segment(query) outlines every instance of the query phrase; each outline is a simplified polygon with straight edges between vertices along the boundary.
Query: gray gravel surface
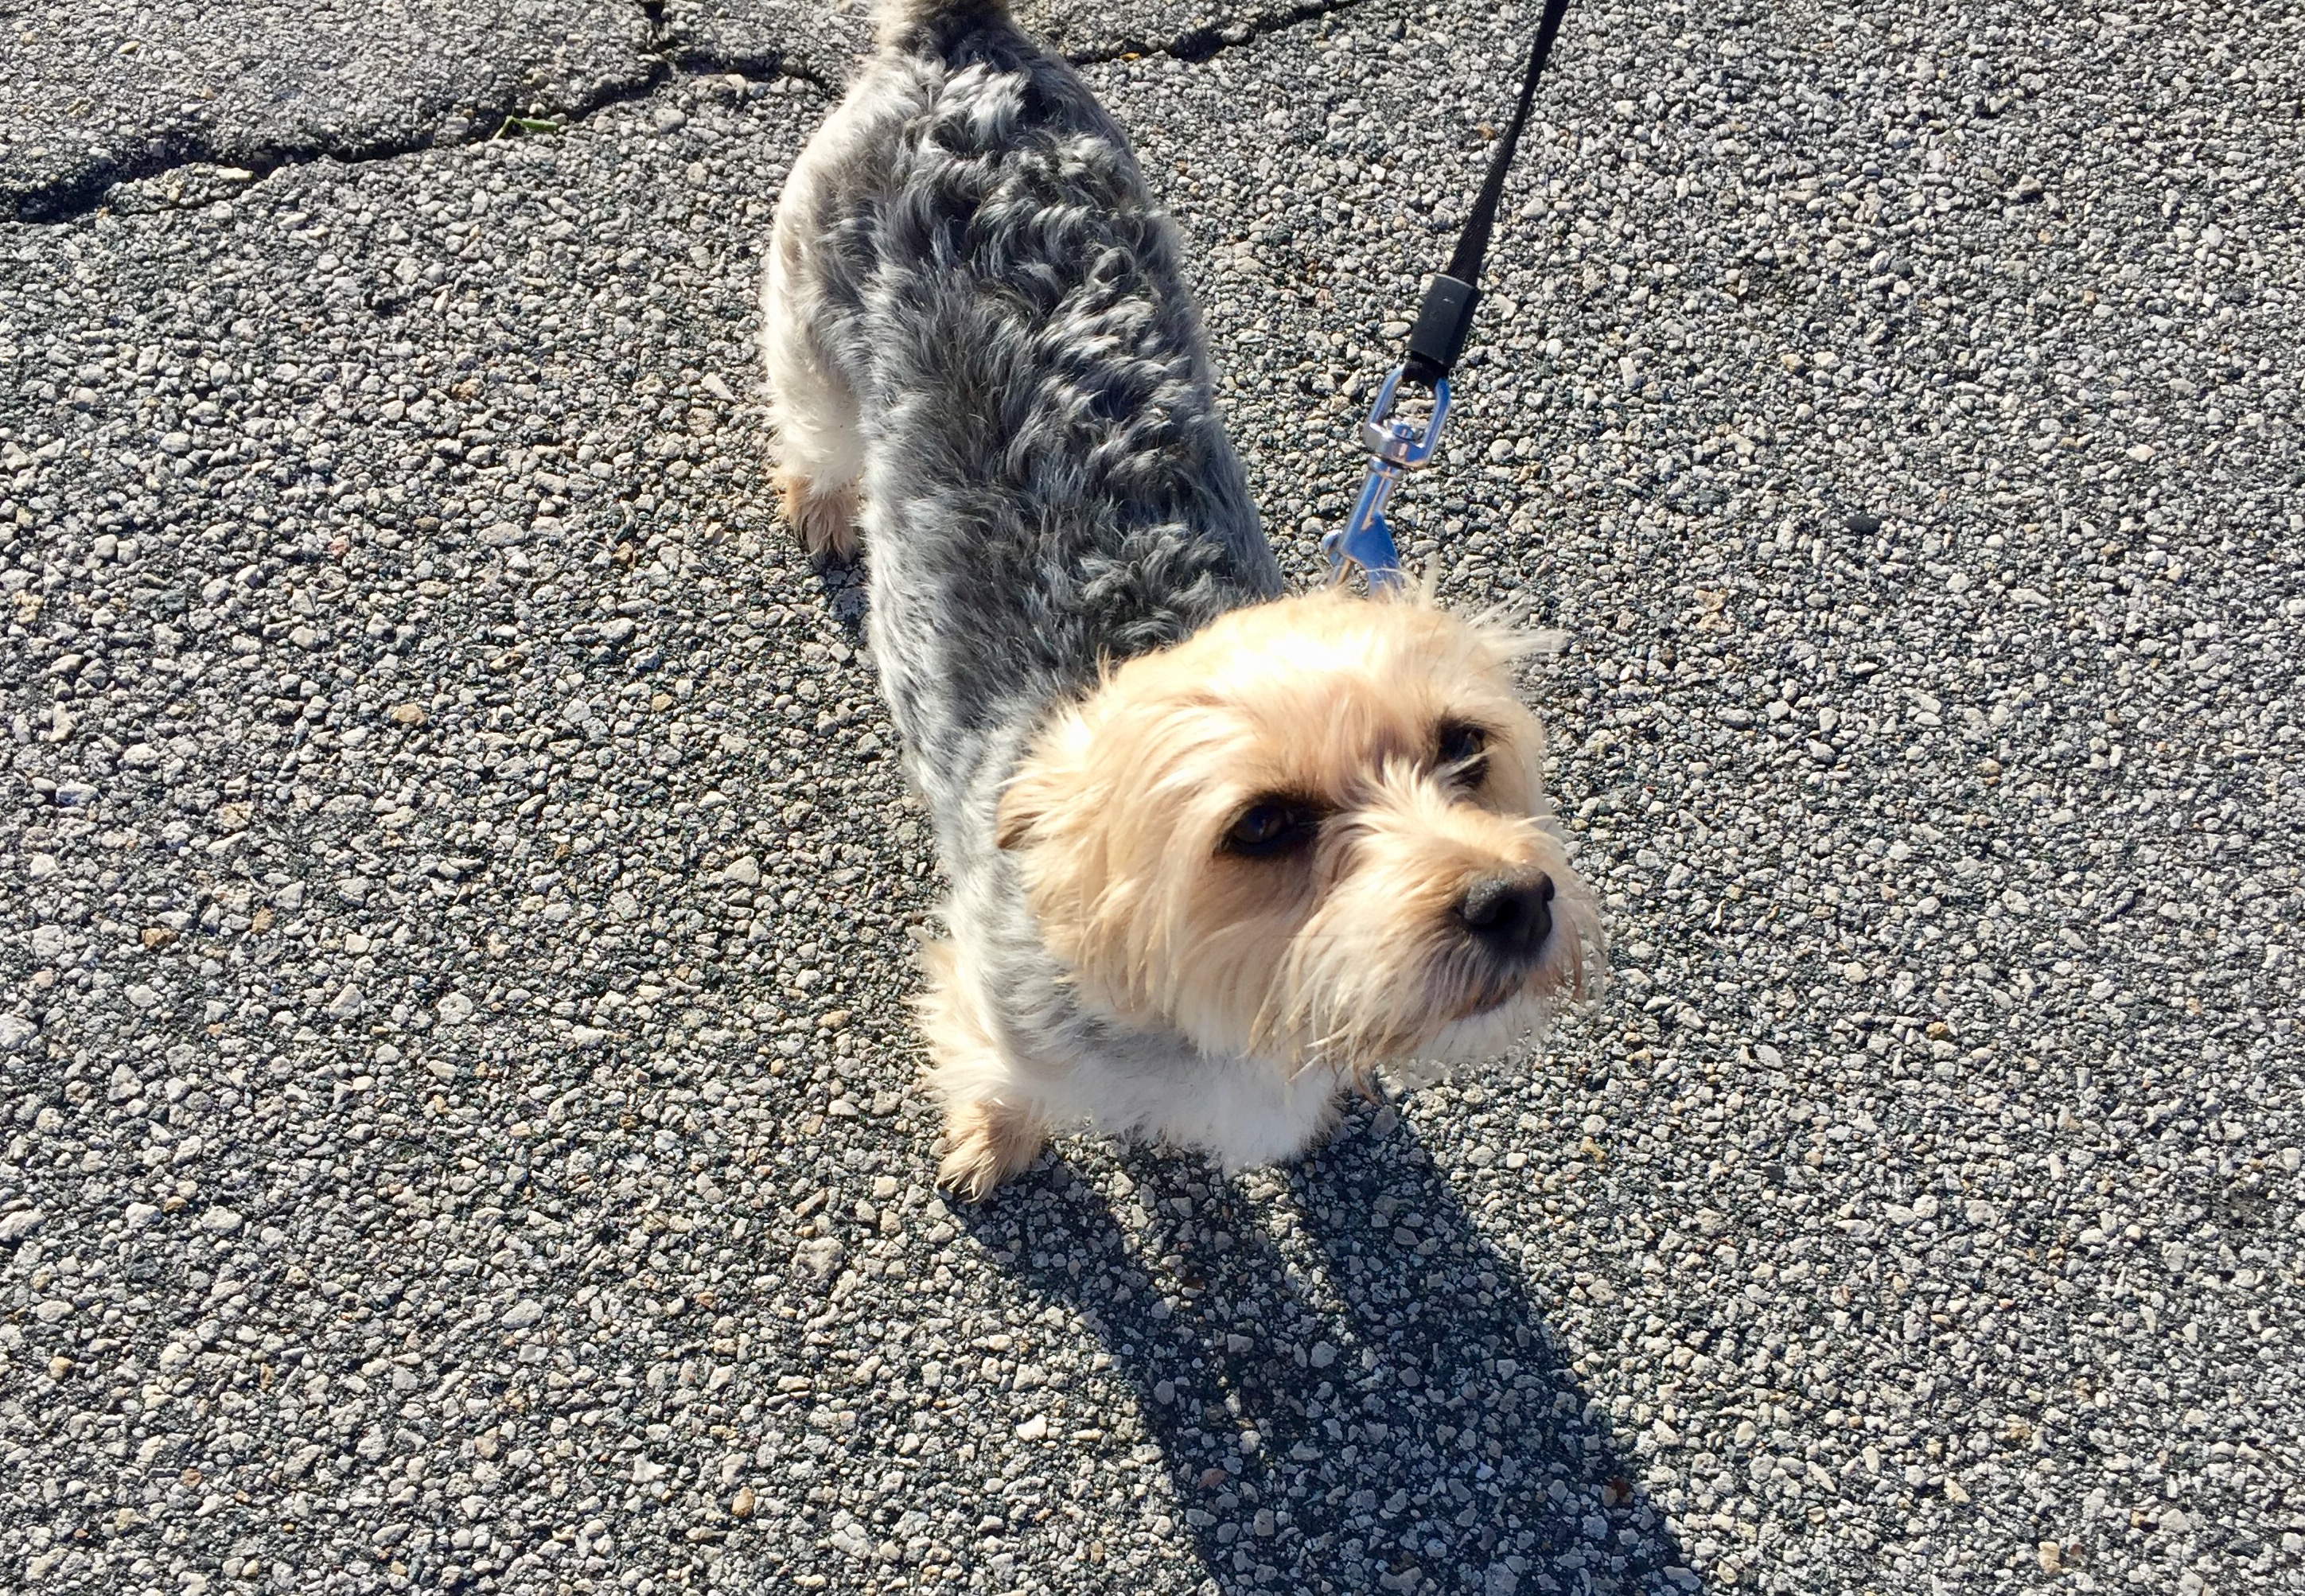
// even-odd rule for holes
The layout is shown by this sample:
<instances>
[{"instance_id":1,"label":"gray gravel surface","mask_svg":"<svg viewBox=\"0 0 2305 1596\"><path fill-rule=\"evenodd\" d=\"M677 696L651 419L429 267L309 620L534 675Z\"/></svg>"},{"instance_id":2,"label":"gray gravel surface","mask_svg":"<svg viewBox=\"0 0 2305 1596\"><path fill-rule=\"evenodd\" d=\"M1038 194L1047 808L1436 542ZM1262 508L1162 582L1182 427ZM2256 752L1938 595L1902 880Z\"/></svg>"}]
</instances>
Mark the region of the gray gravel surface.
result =
<instances>
[{"instance_id":1,"label":"gray gravel surface","mask_svg":"<svg viewBox=\"0 0 2305 1596\"><path fill-rule=\"evenodd\" d=\"M0 894L0 1578L26 1591L580 1590L2285 1591L2305 1589L2298 689L2304 616L2298 25L2281 8L2153 26L2037 6L1970 19L1800 7L1738 17L1588 5L1574 15L1526 154L1445 466L1408 490L1401 527L1448 598L1565 635L1529 684L1557 734L1559 785L1618 941L1616 990L1547 1049L1356 1116L1329 1150L1250 1178L1081 1139L980 1210L940 1204L906 1001L937 884L859 653L857 573L809 571L771 519L749 343L757 252L781 174L827 101L806 80L659 68L552 134L344 162L323 142L261 177L174 165L0 234L0 721L9 732ZM1091 71L1188 232L1234 419L1272 523L1299 570L1356 482L1348 426L1473 182L1532 18L1366 4ZM174 80L106 55L131 130ZM264 138L272 111L223 106L214 136ZM628 50L627 18L552 48ZM10 149L10 183L61 182Z\"/></svg>"},{"instance_id":2,"label":"gray gravel surface","mask_svg":"<svg viewBox=\"0 0 2305 1596\"><path fill-rule=\"evenodd\" d=\"M1195 62L1274 29L1302 23L1352 3L1348 0L1143 0L1120 7L1097 0L1013 0L1012 10L1036 35L1076 61L1093 62L1132 55L1168 54ZM662 48L683 64L758 64L802 74L826 87L841 82L871 34L868 0L839 0L821 6L795 0L671 0L662 10Z\"/></svg>"},{"instance_id":3,"label":"gray gravel surface","mask_svg":"<svg viewBox=\"0 0 2305 1596\"><path fill-rule=\"evenodd\" d=\"M439 0L382 6L313 0L258 5L149 5L136 0L89 0L59 12L0 3L0 214L51 222L95 208L115 183L165 175L181 197L191 168L224 166L236 183L284 165L319 159L370 160L497 137L510 118L562 125L616 103L668 89L677 77L727 72L759 79L792 75L825 89L840 83L872 32L865 0L500 0L484 6ZM1076 0L1022 0L1018 11L1042 36L1080 60L1163 51L1195 59L1331 8L1324 0L1149 0L1120 11Z\"/></svg>"},{"instance_id":4,"label":"gray gravel surface","mask_svg":"<svg viewBox=\"0 0 2305 1596\"><path fill-rule=\"evenodd\" d=\"M445 0L387 6L342 0L259 4L151 4L143 0L84 0L69 7L0 6L0 212L42 218L87 208L116 180L174 171L195 161L257 170L322 153L350 159L488 135L513 112L544 114L639 89L661 64L646 55L652 30L641 8L624 0L505 0L481 6Z\"/></svg>"}]
</instances>

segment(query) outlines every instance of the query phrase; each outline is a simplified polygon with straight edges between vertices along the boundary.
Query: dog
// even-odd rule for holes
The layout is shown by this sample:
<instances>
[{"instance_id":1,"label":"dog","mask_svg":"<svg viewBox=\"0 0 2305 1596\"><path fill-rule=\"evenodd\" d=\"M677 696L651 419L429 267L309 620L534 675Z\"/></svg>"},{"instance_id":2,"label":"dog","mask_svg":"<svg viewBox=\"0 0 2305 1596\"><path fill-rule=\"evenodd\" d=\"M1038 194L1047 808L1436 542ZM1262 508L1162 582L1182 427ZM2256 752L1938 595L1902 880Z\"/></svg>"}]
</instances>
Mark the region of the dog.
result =
<instances>
[{"instance_id":1,"label":"dog","mask_svg":"<svg viewBox=\"0 0 2305 1596\"><path fill-rule=\"evenodd\" d=\"M875 50L800 157L778 203L765 290L763 342L782 507L811 554L869 561L869 647L952 888L920 1011L946 1130L940 1183L973 1201L1031 1164L1054 1130L1080 1125L1203 1150L1229 1170L1298 1156L1331 1127L1342 1093L1402 1063L1492 1057L1594 991L1606 963L1598 905L1569 865L1544 785L1544 739L1512 684L1517 639L1429 601L1286 590L1216 406L1200 315L1183 283L1176 230L1152 198L1123 133L1070 68L1017 30L999 0L881 0Z\"/></svg>"}]
</instances>

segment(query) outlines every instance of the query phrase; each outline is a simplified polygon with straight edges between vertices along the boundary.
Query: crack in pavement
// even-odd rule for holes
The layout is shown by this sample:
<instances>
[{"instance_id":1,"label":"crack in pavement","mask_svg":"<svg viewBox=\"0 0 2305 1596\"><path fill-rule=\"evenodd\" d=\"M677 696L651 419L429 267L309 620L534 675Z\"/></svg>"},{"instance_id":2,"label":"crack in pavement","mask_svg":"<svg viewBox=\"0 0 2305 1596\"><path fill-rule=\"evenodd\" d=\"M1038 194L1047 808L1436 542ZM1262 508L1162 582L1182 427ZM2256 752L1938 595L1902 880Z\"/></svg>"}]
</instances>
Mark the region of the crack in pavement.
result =
<instances>
[{"instance_id":1,"label":"crack in pavement","mask_svg":"<svg viewBox=\"0 0 2305 1596\"><path fill-rule=\"evenodd\" d=\"M1163 44L1135 40L1097 50L1067 53L1066 59L1076 65L1088 65L1161 54L1191 64L1204 63L1224 51L1356 8L1365 0L1307 0L1280 12L1222 27L1211 24L1191 30Z\"/></svg>"},{"instance_id":2,"label":"crack in pavement","mask_svg":"<svg viewBox=\"0 0 2305 1596\"><path fill-rule=\"evenodd\" d=\"M19 201L16 220L35 225L69 224L102 209L114 191L125 184L147 182L192 167L211 166L248 173L257 182L283 168L330 159L347 166L396 158L437 148L454 148L500 137L510 120L524 116L553 122L565 130L613 106L646 100L685 77L737 76L751 81L798 81L830 96L838 88L811 71L786 62L759 58L722 60L705 51L650 53L636 78L599 85L594 90L561 105L507 95L469 104L470 116L458 115L472 128L497 130L476 138L441 138L432 129L413 129L407 134L343 144L329 140L281 144L271 149L224 151L210 129L157 134L141 154L106 163L26 195Z\"/></svg>"},{"instance_id":3,"label":"crack in pavement","mask_svg":"<svg viewBox=\"0 0 2305 1596\"><path fill-rule=\"evenodd\" d=\"M724 49L672 39L662 4L642 0L641 7L654 37L636 58L637 76L600 83L587 92L558 103L508 90L489 99L460 104L447 123L497 131L477 137L443 136L437 126L411 127L404 134L346 141L325 137L302 141L286 139L267 148L225 147L239 134L214 129L163 130L140 148L24 192L18 200L14 220L30 225L68 225L106 208L120 188L198 168L215 168L258 182L284 168L329 159L346 166L393 159L438 148L454 148L501 136L512 119L525 116L550 122L561 132L617 106L644 101L686 79L731 75L753 82L798 81L831 99L844 85L781 50ZM1234 22L1196 26L1163 41L1135 38L1065 55L1075 65L1092 65L1160 54L1196 64L1230 49L1353 9L1365 0L1304 0L1285 9ZM175 208L166 201L148 208Z\"/></svg>"}]
</instances>

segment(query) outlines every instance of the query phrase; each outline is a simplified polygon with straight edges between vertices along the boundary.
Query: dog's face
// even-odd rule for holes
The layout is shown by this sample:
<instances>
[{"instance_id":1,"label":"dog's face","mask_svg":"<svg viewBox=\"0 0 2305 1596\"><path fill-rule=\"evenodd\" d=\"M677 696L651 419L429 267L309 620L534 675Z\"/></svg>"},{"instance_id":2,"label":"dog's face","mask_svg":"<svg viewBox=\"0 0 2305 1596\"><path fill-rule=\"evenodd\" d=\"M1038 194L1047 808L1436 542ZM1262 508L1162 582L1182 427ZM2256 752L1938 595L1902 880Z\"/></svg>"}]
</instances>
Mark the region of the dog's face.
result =
<instances>
[{"instance_id":1,"label":"dog's face","mask_svg":"<svg viewBox=\"0 0 2305 1596\"><path fill-rule=\"evenodd\" d=\"M1126 662L1088 699L1059 715L1021 765L1000 805L999 841L1015 857L1046 947L1071 969L1083 999L1119 1017L1162 1021L1210 1050L1362 1071L1391 1059L1471 1057L1500 1048L1596 986L1605 958L1597 907L1546 825L1542 734L1510 680L1514 640L1417 601L1373 601L1329 591L1231 612L1175 649Z\"/></svg>"}]
</instances>

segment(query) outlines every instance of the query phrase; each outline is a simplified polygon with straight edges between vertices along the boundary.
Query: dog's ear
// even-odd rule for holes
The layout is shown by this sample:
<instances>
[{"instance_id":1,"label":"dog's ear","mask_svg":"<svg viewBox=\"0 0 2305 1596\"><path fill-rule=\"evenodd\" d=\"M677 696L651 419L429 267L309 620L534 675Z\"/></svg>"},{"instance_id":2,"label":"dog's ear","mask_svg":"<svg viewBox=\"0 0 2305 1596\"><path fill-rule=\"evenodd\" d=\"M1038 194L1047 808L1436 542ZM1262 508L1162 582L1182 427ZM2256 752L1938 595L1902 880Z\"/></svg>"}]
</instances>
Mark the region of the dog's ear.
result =
<instances>
[{"instance_id":1,"label":"dog's ear","mask_svg":"<svg viewBox=\"0 0 2305 1596\"><path fill-rule=\"evenodd\" d=\"M1061 711L1040 734L1006 784L996 809L994 836L998 848L1011 851L1052 822L1060 828L1065 812L1080 808L1084 773L1082 763L1090 734L1076 708Z\"/></svg>"},{"instance_id":2,"label":"dog's ear","mask_svg":"<svg viewBox=\"0 0 2305 1596\"><path fill-rule=\"evenodd\" d=\"M1003 789L996 809L994 839L1000 851L1016 849L1052 818L1060 804L1061 770L1051 760L1045 743L1025 759Z\"/></svg>"},{"instance_id":3,"label":"dog's ear","mask_svg":"<svg viewBox=\"0 0 2305 1596\"><path fill-rule=\"evenodd\" d=\"M1019 845L1044 811L1043 804L1037 800L1029 779L1021 777L1010 783L1002 794L996 811L995 842L999 850L1011 850Z\"/></svg>"}]
</instances>

